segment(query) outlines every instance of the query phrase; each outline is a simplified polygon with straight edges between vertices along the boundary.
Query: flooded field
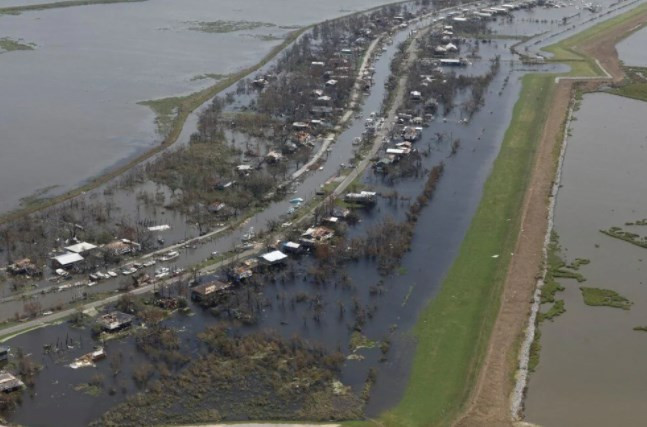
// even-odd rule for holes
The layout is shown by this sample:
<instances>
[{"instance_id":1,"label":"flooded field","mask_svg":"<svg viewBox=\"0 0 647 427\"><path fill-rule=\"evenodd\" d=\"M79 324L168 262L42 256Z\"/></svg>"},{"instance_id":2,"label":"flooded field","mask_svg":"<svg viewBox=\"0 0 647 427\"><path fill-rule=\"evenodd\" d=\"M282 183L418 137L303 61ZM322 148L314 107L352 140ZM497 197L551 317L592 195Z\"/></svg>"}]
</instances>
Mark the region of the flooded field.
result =
<instances>
[{"instance_id":1,"label":"flooded field","mask_svg":"<svg viewBox=\"0 0 647 427\"><path fill-rule=\"evenodd\" d=\"M647 230L643 225L629 225L647 216L647 203L641 196L647 176L644 165L647 154L647 130L643 119L647 113L647 103L605 94L596 93L585 96L572 124L572 135L568 140L561 183L555 211L555 227L567 264L577 258L590 259L590 264L582 266L579 271L587 280L581 284L573 280L557 279L566 289L555 296L565 301L566 312L553 320L541 323L541 349L539 365L530 378L525 408L527 421L548 426L575 426L641 425L647 415L645 406L647 366L642 361L647 351L647 335L632 328L646 325L647 285L645 278L646 249L600 233L614 226L644 236ZM600 306L585 305L579 286L613 290L633 303L629 310ZM612 120L608 120L608 111L616 111Z\"/></svg>"},{"instance_id":2,"label":"flooded field","mask_svg":"<svg viewBox=\"0 0 647 427\"><path fill-rule=\"evenodd\" d=\"M33 50L0 53L0 126L3 136L0 142L0 212L17 207L21 198L29 196L48 196L68 190L158 143L161 138L155 126L153 113L148 107L136 104L141 101L191 93L214 83L208 74L227 74L255 63L293 29L381 4L387 0L355 0L350 7L344 2L283 2L270 8L263 1L249 0L244 2L204 0L152 0L147 2L101 5L55 9L0 16L0 37L36 45ZM200 23L221 22L211 28ZM0 6L7 6L10 2L3 1Z\"/></svg>"},{"instance_id":3,"label":"flooded field","mask_svg":"<svg viewBox=\"0 0 647 427\"><path fill-rule=\"evenodd\" d=\"M620 42L616 46L620 60L627 66L634 66L647 67L647 55L645 55L645 45L647 42L647 27L639 30Z\"/></svg>"}]
</instances>

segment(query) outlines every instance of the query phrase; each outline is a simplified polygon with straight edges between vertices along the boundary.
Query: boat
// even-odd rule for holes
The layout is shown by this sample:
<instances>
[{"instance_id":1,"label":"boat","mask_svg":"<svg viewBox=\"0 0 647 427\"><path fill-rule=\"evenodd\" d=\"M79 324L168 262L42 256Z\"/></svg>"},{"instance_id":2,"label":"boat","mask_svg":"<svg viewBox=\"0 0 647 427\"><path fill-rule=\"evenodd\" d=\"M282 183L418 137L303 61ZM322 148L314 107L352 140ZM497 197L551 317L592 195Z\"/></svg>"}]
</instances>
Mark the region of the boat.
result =
<instances>
[{"instance_id":1,"label":"boat","mask_svg":"<svg viewBox=\"0 0 647 427\"><path fill-rule=\"evenodd\" d=\"M114 277L113 278L118 276L119 275L115 272L110 270L111 271L107 271L107 273L110 277Z\"/></svg>"},{"instance_id":2,"label":"boat","mask_svg":"<svg viewBox=\"0 0 647 427\"><path fill-rule=\"evenodd\" d=\"M138 270L132 266L130 267L125 268L120 272L124 275L129 275L134 273Z\"/></svg>"},{"instance_id":3,"label":"boat","mask_svg":"<svg viewBox=\"0 0 647 427\"><path fill-rule=\"evenodd\" d=\"M157 279L161 279L170 275L170 269L166 267L162 267L155 270L155 278Z\"/></svg>"},{"instance_id":4,"label":"boat","mask_svg":"<svg viewBox=\"0 0 647 427\"><path fill-rule=\"evenodd\" d=\"M249 231L243 235L241 240L244 242L247 241L253 240L255 237L255 235L253 227L250 227Z\"/></svg>"},{"instance_id":5,"label":"boat","mask_svg":"<svg viewBox=\"0 0 647 427\"><path fill-rule=\"evenodd\" d=\"M152 266L156 264L156 261L155 260L152 260L148 261L144 263L143 264L144 267L148 267Z\"/></svg>"},{"instance_id":6,"label":"boat","mask_svg":"<svg viewBox=\"0 0 647 427\"><path fill-rule=\"evenodd\" d=\"M162 261L169 261L178 258L180 254L176 251L172 251L168 252L159 259Z\"/></svg>"}]
</instances>

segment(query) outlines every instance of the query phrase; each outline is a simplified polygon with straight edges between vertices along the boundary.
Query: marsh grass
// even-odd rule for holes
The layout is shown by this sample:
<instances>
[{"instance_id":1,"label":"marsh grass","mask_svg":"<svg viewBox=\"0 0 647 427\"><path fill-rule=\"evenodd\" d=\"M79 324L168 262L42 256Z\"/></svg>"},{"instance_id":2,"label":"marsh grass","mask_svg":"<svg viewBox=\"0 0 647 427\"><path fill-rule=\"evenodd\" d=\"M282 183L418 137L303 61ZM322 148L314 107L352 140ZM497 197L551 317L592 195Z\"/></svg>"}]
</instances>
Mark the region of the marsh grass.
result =
<instances>
[{"instance_id":1,"label":"marsh grass","mask_svg":"<svg viewBox=\"0 0 647 427\"><path fill-rule=\"evenodd\" d=\"M271 23L256 21L249 21L217 20L219 21L207 22L199 21L190 23L192 26L188 28L193 31L199 31L209 33L227 33L248 30L253 30L259 28L268 28L275 27L275 25Z\"/></svg>"},{"instance_id":2,"label":"marsh grass","mask_svg":"<svg viewBox=\"0 0 647 427\"><path fill-rule=\"evenodd\" d=\"M34 50L36 45L32 43L27 43L7 37L3 37L5 38L0 38L0 53L8 52L13 51L19 51Z\"/></svg>"},{"instance_id":3,"label":"marsh grass","mask_svg":"<svg viewBox=\"0 0 647 427\"><path fill-rule=\"evenodd\" d=\"M604 306L629 310L633 303L613 290L587 287L580 287L581 292L584 299L584 303L590 306Z\"/></svg>"}]
</instances>

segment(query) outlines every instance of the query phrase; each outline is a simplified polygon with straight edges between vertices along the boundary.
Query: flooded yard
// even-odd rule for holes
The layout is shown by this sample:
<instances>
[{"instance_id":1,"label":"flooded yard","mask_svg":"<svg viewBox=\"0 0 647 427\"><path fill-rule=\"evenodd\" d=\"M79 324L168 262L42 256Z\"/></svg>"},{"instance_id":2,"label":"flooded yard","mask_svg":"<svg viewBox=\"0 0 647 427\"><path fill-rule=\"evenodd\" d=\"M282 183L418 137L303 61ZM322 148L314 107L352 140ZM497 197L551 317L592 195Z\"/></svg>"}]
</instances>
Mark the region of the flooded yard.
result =
<instances>
[{"instance_id":1,"label":"flooded yard","mask_svg":"<svg viewBox=\"0 0 647 427\"><path fill-rule=\"evenodd\" d=\"M557 279L566 289L555 296L565 301L566 312L553 320L541 323L541 349L539 365L530 379L525 408L527 421L548 426L574 426L641 425L647 415L644 399L647 394L647 366L642 362L647 352L647 334L633 329L647 324L645 313L647 306L646 249L600 233L614 226L644 236L647 230L643 225L624 225L647 217L647 203L642 196L647 175L644 164L647 159L647 129L643 119L647 113L647 103L606 94L598 93L584 96L580 110L575 113L576 120L571 124L572 134L568 139L561 184L555 209L555 227L567 264L577 258L590 259L590 264L582 266L579 271L587 280L581 283L566 279ZM629 310L585 305L579 286L613 290L633 303ZM614 111L613 119L609 120L609 111Z\"/></svg>"}]
</instances>

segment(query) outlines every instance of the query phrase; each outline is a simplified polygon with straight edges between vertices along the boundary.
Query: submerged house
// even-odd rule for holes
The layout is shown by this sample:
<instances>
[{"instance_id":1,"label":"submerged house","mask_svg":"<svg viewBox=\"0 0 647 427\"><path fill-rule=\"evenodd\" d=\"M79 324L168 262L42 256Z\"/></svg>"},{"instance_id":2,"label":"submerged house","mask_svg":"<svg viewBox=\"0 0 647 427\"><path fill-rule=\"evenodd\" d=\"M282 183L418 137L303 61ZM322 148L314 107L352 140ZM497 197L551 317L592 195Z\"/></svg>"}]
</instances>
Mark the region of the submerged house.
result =
<instances>
[{"instance_id":1,"label":"submerged house","mask_svg":"<svg viewBox=\"0 0 647 427\"><path fill-rule=\"evenodd\" d=\"M278 250L276 250L262 255L261 254L260 259L267 265L275 265L283 263L289 256Z\"/></svg>"},{"instance_id":2,"label":"submerged house","mask_svg":"<svg viewBox=\"0 0 647 427\"><path fill-rule=\"evenodd\" d=\"M300 253L302 250L302 245L296 242L290 241L283 243L282 247L285 252L296 253Z\"/></svg>"},{"instance_id":3,"label":"submerged house","mask_svg":"<svg viewBox=\"0 0 647 427\"><path fill-rule=\"evenodd\" d=\"M229 288L231 284L222 282L217 280L214 280L209 282L201 284L196 286L191 289L191 297L194 301L203 302L208 300L216 295L221 292Z\"/></svg>"},{"instance_id":4,"label":"submerged house","mask_svg":"<svg viewBox=\"0 0 647 427\"><path fill-rule=\"evenodd\" d=\"M347 193L344 197L344 201L354 203L365 205L371 205L376 203L377 199L377 192L362 191L359 193Z\"/></svg>"},{"instance_id":5,"label":"submerged house","mask_svg":"<svg viewBox=\"0 0 647 427\"><path fill-rule=\"evenodd\" d=\"M313 246L318 243L322 243L333 238L335 233L333 230L324 226L320 226L318 227L311 227L304 232L301 237L300 242L305 246Z\"/></svg>"},{"instance_id":6,"label":"submerged house","mask_svg":"<svg viewBox=\"0 0 647 427\"><path fill-rule=\"evenodd\" d=\"M0 346L0 361L7 361L9 357L10 352L10 348L5 346Z\"/></svg>"},{"instance_id":7,"label":"submerged house","mask_svg":"<svg viewBox=\"0 0 647 427\"><path fill-rule=\"evenodd\" d=\"M117 256L138 252L141 248L140 244L127 239L122 239L120 240L116 240L105 245L103 248L108 251Z\"/></svg>"},{"instance_id":8,"label":"submerged house","mask_svg":"<svg viewBox=\"0 0 647 427\"><path fill-rule=\"evenodd\" d=\"M115 311L99 317L97 320L97 322L105 332L115 332L126 328L131 326L135 316L129 314L117 311Z\"/></svg>"},{"instance_id":9,"label":"submerged house","mask_svg":"<svg viewBox=\"0 0 647 427\"><path fill-rule=\"evenodd\" d=\"M19 379L10 373L5 371L0 371L0 391L7 393L20 389L24 387L24 383Z\"/></svg>"},{"instance_id":10,"label":"submerged house","mask_svg":"<svg viewBox=\"0 0 647 427\"><path fill-rule=\"evenodd\" d=\"M36 266L31 260L30 258L26 258L16 261L7 267L7 271L14 275L27 275L32 276L37 275L41 273Z\"/></svg>"}]
</instances>

